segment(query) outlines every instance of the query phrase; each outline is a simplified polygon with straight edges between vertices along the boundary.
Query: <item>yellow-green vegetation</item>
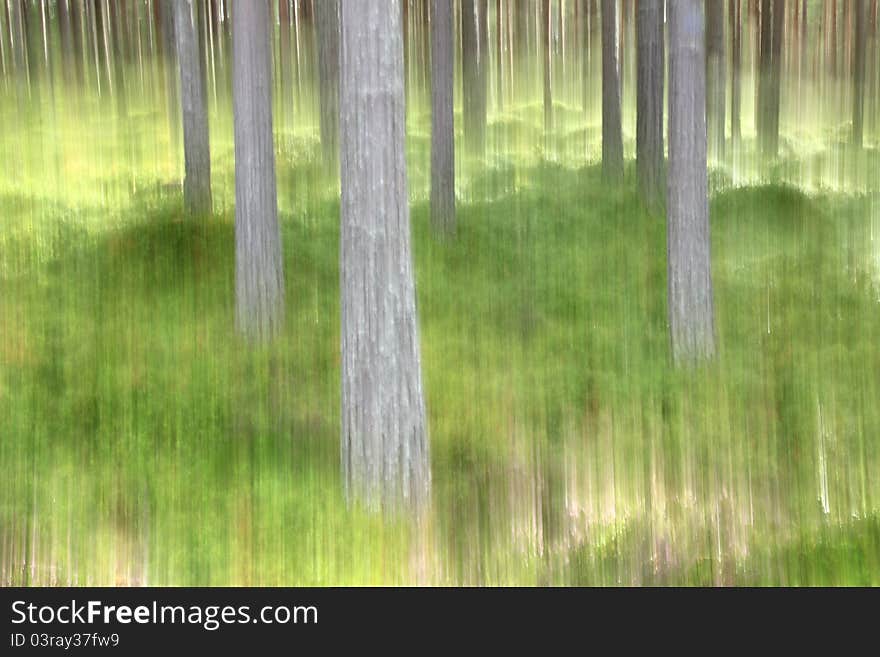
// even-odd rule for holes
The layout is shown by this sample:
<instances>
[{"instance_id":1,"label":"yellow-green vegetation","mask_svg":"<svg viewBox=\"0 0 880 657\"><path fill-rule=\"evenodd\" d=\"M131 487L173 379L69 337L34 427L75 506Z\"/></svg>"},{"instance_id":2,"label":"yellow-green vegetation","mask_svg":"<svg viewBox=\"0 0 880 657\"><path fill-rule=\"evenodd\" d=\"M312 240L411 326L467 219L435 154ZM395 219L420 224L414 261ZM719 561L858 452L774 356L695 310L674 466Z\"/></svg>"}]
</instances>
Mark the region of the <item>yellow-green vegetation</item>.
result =
<instances>
[{"instance_id":1,"label":"yellow-green vegetation","mask_svg":"<svg viewBox=\"0 0 880 657\"><path fill-rule=\"evenodd\" d=\"M59 84L26 112L11 91L3 95L0 194L0 580L4 584L303 585L392 584L880 584L880 265L877 149L851 152L834 132L794 119L780 162L761 168L748 141L712 173L711 223L719 357L699 370L680 371L670 366L666 320L665 222L639 206L631 162L622 188L604 186L597 164L598 116L558 101L546 152L540 105L522 102L490 117L487 163L460 161L457 239L437 243L430 233L427 201L430 120L418 101L411 103L409 157L420 325L431 444L434 501L422 524L372 516L344 506L339 463L339 207L335 184L323 175L314 112L300 106L277 126L278 182L287 284L286 328L275 341L254 349L236 337L233 324L234 267L232 142L228 99L211 102L215 216L199 221L183 217L177 153L170 138L159 76L152 75L142 96L131 92L127 118L114 117L109 100Z\"/></svg>"}]
</instances>

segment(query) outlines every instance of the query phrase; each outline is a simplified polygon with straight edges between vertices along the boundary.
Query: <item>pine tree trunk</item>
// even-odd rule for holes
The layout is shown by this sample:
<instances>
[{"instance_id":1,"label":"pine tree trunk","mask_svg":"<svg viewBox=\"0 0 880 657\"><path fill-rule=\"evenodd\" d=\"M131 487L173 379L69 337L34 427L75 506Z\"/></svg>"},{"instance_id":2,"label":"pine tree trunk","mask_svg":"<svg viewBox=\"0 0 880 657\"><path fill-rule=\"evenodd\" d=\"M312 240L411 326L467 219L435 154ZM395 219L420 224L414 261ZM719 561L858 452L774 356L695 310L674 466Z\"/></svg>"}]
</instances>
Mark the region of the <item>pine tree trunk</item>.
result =
<instances>
[{"instance_id":1,"label":"pine tree trunk","mask_svg":"<svg viewBox=\"0 0 880 657\"><path fill-rule=\"evenodd\" d=\"M487 0L462 0L463 96L463 116L465 145L470 153L484 157L486 150L487 97L488 87L487 16Z\"/></svg>"},{"instance_id":2,"label":"pine tree trunk","mask_svg":"<svg viewBox=\"0 0 880 657\"><path fill-rule=\"evenodd\" d=\"M853 142L856 147L861 148L863 144L864 124L865 84L867 19L865 0L854 0L855 5L853 13L854 29L853 60Z\"/></svg>"},{"instance_id":3,"label":"pine tree trunk","mask_svg":"<svg viewBox=\"0 0 880 657\"><path fill-rule=\"evenodd\" d=\"M544 123L545 147L550 138L553 123L552 90L551 45L551 22L552 16L550 6L550 0L542 0L541 27L543 62L543 101Z\"/></svg>"},{"instance_id":4,"label":"pine tree trunk","mask_svg":"<svg viewBox=\"0 0 880 657\"><path fill-rule=\"evenodd\" d=\"M315 5L318 51L320 106L320 126L323 155L326 169L334 175L338 174L339 150L338 125L339 117L339 0L322 0Z\"/></svg>"},{"instance_id":5,"label":"pine tree trunk","mask_svg":"<svg viewBox=\"0 0 880 657\"><path fill-rule=\"evenodd\" d=\"M643 1L638 3L637 32L637 165L639 191L644 202L649 209L655 212L661 209L665 193L664 166L665 155L663 134L664 71L665 58L663 2Z\"/></svg>"},{"instance_id":6,"label":"pine tree trunk","mask_svg":"<svg viewBox=\"0 0 880 657\"><path fill-rule=\"evenodd\" d=\"M730 0L731 55L731 134L733 145L738 145L741 139L741 115L742 97L741 93L742 41L742 33L741 0Z\"/></svg>"},{"instance_id":7,"label":"pine tree trunk","mask_svg":"<svg viewBox=\"0 0 880 657\"><path fill-rule=\"evenodd\" d=\"M724 32L724 0L705 0L707 24L706 28L707 104L707 113L709 148L709 157L715 160L723 159L725 147L726 107L725 37Z\"/></svg>"},{"instance_id":8,"label":"pine tree trunk","mask_svg":"<svg viewBox=\"0 0 880 657\"><path fill-rule=\"evenodd\" d=\"M203 80L201 72L202 64L199 53L194 0L175 0L174 24L180 80L180 93L182 110L185 165L184 192L185 205L189 213L194 215L211 214L212 208L208 115Z\"/></svg>"},{"instance_id":9,"label":"pine tree trunk","mask_svg":"<svg viewBox=\"0 0 880 657\"><path fill-rule=\"evenodd\" d=\"M672 357L677 364L686 364L711 357L715 354L714 309L711 269L707 169L707 136L705 118L705 56L703 3L699 0L676 0L669 4L670 59L669 64L669 167L667 213L668 306Z\"/></svg>"},{"instance_id":10,"label":"pine tree trunk","mask_svg":"<svg viewBox=\"0 0 880 657\"><path fill-rule=\"evenodd\" d=\"M450 234L455 232L455 169L454 146L454 19L453 0L431 0L432 131L431 146L431 221L436 234Z\"/></svg>"},{"instance_id":11,"label":"pine tree trunk","mask_svg":"<svg viewBox=\"0 0 880 657\"><path fill-rule=\"evenodd\" d=\"M620 78L617 41L618 37L617 0L602 0L602 117L602 158L603 174L606 180L617 182L623 179L623 157Z\"/></svg>"},{"instance_id":12,"label":"pine tree trunk","mask_svg":"<svg viewBox=\"0 0 880 657\"><path fill-rule=\"evenodd\" d=\"M278 220L272 110L272 79L271 26L268 1L258 0L254 2L234 2L232 6L233 20L233 95L235 154L236 323L238 330L250 339L261 340L272 336L282 324L284 305L284 283L281 242Z\"/></svg>"},{"instance_id":13,"label":"pine tree trunk","mask_svg":"<svg viewBox=\"0 0 880 657\"><path fill-rule=\"evenodd\" d=\"M341 3L341 43L340 128L342 187L341 276L342 431L341 456L347 499L360 501L372 509L414 509L428 503L430 479L426 417L422 386L414 275L412 262L405 151L405 108L400 0L347 0Z\"/></svg>"}]
</instances>

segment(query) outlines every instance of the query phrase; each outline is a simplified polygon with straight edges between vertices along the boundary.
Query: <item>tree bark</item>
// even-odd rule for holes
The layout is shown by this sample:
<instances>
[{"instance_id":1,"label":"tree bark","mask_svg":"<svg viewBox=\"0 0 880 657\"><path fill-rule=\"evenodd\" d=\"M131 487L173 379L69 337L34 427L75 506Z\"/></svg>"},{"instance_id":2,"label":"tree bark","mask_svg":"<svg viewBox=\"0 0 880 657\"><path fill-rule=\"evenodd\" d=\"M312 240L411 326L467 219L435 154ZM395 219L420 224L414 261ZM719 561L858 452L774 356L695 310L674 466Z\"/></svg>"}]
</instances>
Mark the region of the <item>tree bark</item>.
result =
<instances>
[{"instance_id":1,"label":"tree bark","mask_svg":"<svg viewBox=\"0 0 880 657\"><path fill-rule=\"evenodd\" d=\"M687 364L711 357L715 354L714 309L711 268L707 171L707 136L705 118L705 72L703 3L699 0L675 0L669 4L670 55L669 66L669 167L667 213L668 285L668 308L672 356L676 364Z\"/></svg>"},{"instance_id":2,"label":"tree bark","mask_svg":"<svg viewBox=\"0 0 880 657\"><path fill-rule=\"evenodd\" d=\"M185 164L184 193L185 204L188 212L194 215L208 214L212 213L211 176L208 117L196 28L195 8L192 0L175 0L174 24L180 80L180 92L183 121L183 129Z\"/></svg>"},{"instance_id":3,"label":"tree bark","mask_svg":"<svg viewBox=\"0 0 880 657\"><path fill-rule=\"evenodd\" d=\"M715 160L723 159L725 150L726 106L725 38L724 31L724 0L705 0L707 24L706 28L707 110L709 157Z\"/></svg>"},{"instance_id":4,"label":"tree bark","mask_svg":"<svg viewBox=\"0 0 880 657\"><path fill-rule=\"evenodd\" d=\"M233 2L233 97L235 152L235 244L236 272L236 327L248 339L263 340L275 334L282 324L284 305L284 283L281 240L278 220L272 110L272 83L271 23L268 0L256 0L252 2Z\"/></svg>"},{"instance_id":5,"label":"tree bark","mask_svg":"<svg viewBox=\"0 0 880 657\"><path fill-rule=\"evenodd\" d=\"M664 119L664 68L665 60L663 3L658 0L643 0L638 3L637 30L637 165L639 191L644 203L653 212L659 211L662 207L665 192L664 165L665 158L663 133Z\"/></svg>"},{"instance_id":6,"label":"tree bark","mask_svg":"<svg viewBox=\"0 0 880 657\"><path fill-rule=\"evenodd\" d=\"M340 128L342 185L341 273L342 434L341 453L347 500L357 500L374 510L417 509L428 503L430 484L427 426L421 374L419 338L411 247L405 152L405 111L400 0L361 0L341 2L341 43Z\"/></svg>"},{"instance_id":7,"label":"tree bark","mask_svg":"<svg viewBox=\"0 0 880 657\"><path fill-rule=\"evenodd\" d=\"M620 80L617 43L618 37L617 0L602 0L602 157L603 174L606 180L616 182L623 179L623 155Z\"/></svg>"},{"instance_id":8,"label":"tree bark","mask_svg":"<svg viewBox=\"0 0 880 657\"><path fill-rule=\"evenodd\" d=\"M455 233L455 172L454 149L454 22L453 0L431 0L432 131L431 144L431 221L436 234L445 235Z\"/></svg>"},{"instance_id":9,"label":"tree bark","mask_svg":"<svg viewBox=\"0 0 880 657\"><path fill-rule=\"evenodd\" d=\"M326 169L334 174L338 173L339 153L338 123L339 119L339 0L322 0L315 5L318 51L320 108L320 127L323 156Z\"/></svg>"},{"instance_id":10,"label":"tree bark","mask_svg":"<svg viewBox=\"0 0 880 657\"><path fill-rule=\"evenodd\" d=\"M463 114L465 146L473 155L484 156L486 151L487 98L488 88L488 54L487 50L488 28L486 13L488 5L486 0L462 0L462 4L463 92Z\"/></svg>"}]
</instances>

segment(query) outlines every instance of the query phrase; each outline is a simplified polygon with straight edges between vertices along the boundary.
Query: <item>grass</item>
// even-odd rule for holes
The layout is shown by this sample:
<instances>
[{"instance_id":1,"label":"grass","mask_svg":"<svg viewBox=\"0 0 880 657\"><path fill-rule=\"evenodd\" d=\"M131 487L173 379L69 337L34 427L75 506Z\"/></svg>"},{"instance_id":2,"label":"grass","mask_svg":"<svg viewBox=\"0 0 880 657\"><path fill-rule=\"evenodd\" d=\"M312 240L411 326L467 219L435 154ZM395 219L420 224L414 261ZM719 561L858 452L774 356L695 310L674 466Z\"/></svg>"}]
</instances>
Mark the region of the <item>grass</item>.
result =
<instances>
[{"instance_id":1,"label":"grass","mask_svg":"<svg viewBox=\"0 0 880 657\"><path fill-rule=\"evenodd\" d=\"M0 580L3 584L306 585L377 584L879 584L880 464L880 256L875 243L876 197L815 179L826 165L813 165L809 184L797 185L798 160L783 160L757 184L731 184L757 168L745 153L713 171L711 212L719 358L699 370L680 372L669 364L665 302L665 225L643 210L635 194L633 166L619 190L603 185L599 168L570 156L598 138L594 126L562 102L557 110L556 155L529 146L541 132L541 106L525 103L491 121L489 166L461 160L457 239L447 243L432 239L426 198L429 153L424 113L413 110L409 158L418 301L431 445L434 502L424 527L345 508L339 464L338 200L321 171L313 123L279 128L278 173L287 297L286 329L274 342L254 350L235 337L233 326L234 255L231 138L227 109L215 107L212 137L216 215L200 222L184 219L170 144L152 145L168 119L145 108L137 131L108 119L77 127L71 114L56 121L19 119L23 130L3 133L6 175L0 190L0 375ZM809 162L835 158L834 147L810 151ZM877 172L875 150L854 169ZM4 117L15 115L15 102L4 103Z\"/></svg>"}]
</instances>

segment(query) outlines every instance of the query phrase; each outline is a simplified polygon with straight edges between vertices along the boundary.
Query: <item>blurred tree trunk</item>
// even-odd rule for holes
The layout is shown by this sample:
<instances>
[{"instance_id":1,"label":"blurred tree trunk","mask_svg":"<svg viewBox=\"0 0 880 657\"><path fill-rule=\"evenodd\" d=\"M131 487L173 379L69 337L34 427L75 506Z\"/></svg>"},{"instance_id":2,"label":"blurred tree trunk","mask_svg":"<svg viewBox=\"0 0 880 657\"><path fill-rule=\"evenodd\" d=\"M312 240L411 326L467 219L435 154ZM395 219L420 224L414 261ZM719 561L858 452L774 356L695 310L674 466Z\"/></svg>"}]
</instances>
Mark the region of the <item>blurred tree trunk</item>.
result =
<instances>
[{"instance_id":1,"label":"blurred tree trunk","mask_svg":"<svg viewBox=\"0 0 880 657\"><path fill-rule=\"evenodd\" d=\"M291 20L289 0L278 0L279 40L279 104L282 113L280 119L282 125L285 129L290 126L293 103L293 79L292 64L293 58L291 46Z\"/></svg>"},{"instance_id":2,"label":"blurred tree trunk","mask_svg":"<svg viewBox=\"0 0 880 657\"><path fill-rule=\"evenodd\" d=\"M234 28L232 32L233 45L233 95L235 158L235 231L236 325L239 331L249 339L264 340L277 332L282 324L284 309L284 282L281 239L278 220L272 112L272 63L271 42L272 26L268 1L257 0L253 2L234 2L232 6Z\"/></svg>"},{"instance_id":3,"label":"blurred tree trunk","mask_svg":"<svg viewBox=\"0 0 880 657\"><path fill-rule=\"evenodd\" d=\"M714 356L715 351L713 295L711 269L707 169L707 136L705 118L705 54L703 1L698 0L675 0L669 3L669 163L667 215L668 279L668 306L672 356L676 364L687 364Z\"/></svg>"},{"instance_id":4,"label":"blurred tree trunk","mask_svg":"<svg viewBox=\"0 0 880 657\"><path fill-rule=\"evenodd\" d=\"M453 234L455 230L455 170L454 147L454 49L455 41L453 0L431 0L431 45L432 125L431 148L431 221L436 234Z\"/></svg>"},{"instance_id":5,"label":"blurred tree trunk","mask_svg":"<svg viewBox=\"0 0 880 657\"><path fill-rule=\"evenodd\" d=\"M187 212L195 215L212 213L211 178L211 168L209 142L209 131L205 87L202 75L202 64L198 45L197 24L193 0L174 0L174 31L176 40L180 82L180 93L183 123L184 156L185 162L184 197Z\"/></svg>"},{"instance_id":6,"label":"blurred tree trunk","mask_svg":"<svg viewBox=\"0 0 880 657\"><path fill-rule=\"evenodd\" d=\"M759 95L759 120L758 129L761 151L764 157L774 158L778 155L781 84L782 43L784 31L785 0L762 0L761 19L761 37Z\"/></svg>"},{"instance_id":7,"label":"blurred tree trunk","mask_svg":"<svg viewBox=\"0 0 880 657\"><path fill-rule=\"evenodd\" d=\"M865 0L854 0L854 9L852 15L854 35L853 46L853 144L859 148L863 146L864 122L865 86L867 16Z\"/></svg>"},{"instance_id":8,"label":"blurred tree trunk","mask_svg":"<svg viewBox=\"0 0 880 657\"><path fill-rule=\"evenodd\" d=\"M155 8L159 13L159 28L161 32L160 50L162 54L168 115L170 124L170 134L172 149L177 152L180 142L181 120L180 111L181 107L180 98L180 89L177 70L177 49L174 24L174 5L178 0L156 0Z\"/></svg>"},{"instance_id":9,"label":"blurred tree trunk","mask_svg":"<svg viewBox=\"0 0 880 657\"><path fill-rule=\"evenodd\" d=\"M602 40L602 156L603 174L606 180L617 182L623 179L623 156L620 81L620 71L618 61L618 33L617 0L602 0L602 26L601 30Z\"/></svg>"},{"instance_id":10,"label":"blurred tree trunk","mask_svg":"<svg viewBox=\"0 0 880 657\"><path fill-rule=\"evenodd\" d=\"M553 122L552 91L551 35L551 23L552 17L550 5L550 0L542 0L541 25L541 30L543 61L543 101L545 148L547 147L551 134Z\"/></svg>"},{"instance_id":11,"label":"blurred tree trunk","mask_svg":"<svg viewBox=\"0 0 880 657\"><path fill-rule=\"evenodd\" d=\"M643 0L638 3L636 27L637 55L637 167L639 191L644 203L653 212L661 210L665 192L663 120L665 50L664 43L664 18L663 3L659 1Z\"/></svg>"},{"instance_id":12,"label":"blurred tree trunk","mask_svg":"<svg viewBox=\"0 0 880 657\"><path fill-rule=\"evenodd\" d=\"M742 46L742 31L741 0L730 0L731 55L731 134L733 145L738 145L741 139L741 120L742 92L741 88Z\"/></svg>"},{"instance_id":13,"label":"blurred tree trunk","mask_svg":"<svg viewBox=\"0 0 880 657\"><path fill-rule=\"evenodd\" d=\"M503 112L504 108L504 64L503 19L503 5L502 0L496 0L496 46L497 58L496 93L499 112Z\"/></svg>"},{"instance_id":14,"label":"blurred tree trunk","mask_svg":"<svg viewBox=\"0 0 880 657\"><path fill-rule=\"evenodd\" d=\"M709 157L714 160L723 159L725 147L726 111L726 89L724 14L724 0L706 0L706 45L707 115L709 147Z\"/></svg>"},{"instance_id":15,"label":"blurred tree trunk","mask_svg":"<svg viewBox=\"0 0 880 657\"><path fill-rule=\"evenodd\" d=\"M326 170L333 175L338 175L339 151L338 125L339 119L339 0L321 0L315 7L318 44L319 89L320 97L320 126L323 155Z\"/></svg>"},{"instance_id":16,"label":"blurred tree trunk","mask_svg":"<svg viewBox=\"0 0 880 657\"><path fill-rule=\"evenodd\" d=\"M462 0L463 96L463 121L465 145L470 153L483 157L486 151L487 95L488 89L488 68L487 47L488 33L486 12L488 7L487 0Z\"/></svg>"},{"instance_id":17,"label":"blurred tree trunk","mask_svg":"<svg viewBox=\"0 0 880 657\"><path fill-rule=\"evenodd\" d=\"M341 3L341 47L340 130L342 183L341 277L342 391L342 467L348 501L360 501L372 510L418 509L428 503L430 486L427 426L420 364L420 352L411 246L405 151L405 102L400 0L347 0Z\"/></svg>"}]
</instances>

